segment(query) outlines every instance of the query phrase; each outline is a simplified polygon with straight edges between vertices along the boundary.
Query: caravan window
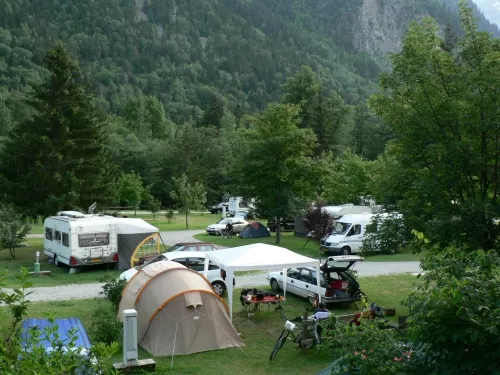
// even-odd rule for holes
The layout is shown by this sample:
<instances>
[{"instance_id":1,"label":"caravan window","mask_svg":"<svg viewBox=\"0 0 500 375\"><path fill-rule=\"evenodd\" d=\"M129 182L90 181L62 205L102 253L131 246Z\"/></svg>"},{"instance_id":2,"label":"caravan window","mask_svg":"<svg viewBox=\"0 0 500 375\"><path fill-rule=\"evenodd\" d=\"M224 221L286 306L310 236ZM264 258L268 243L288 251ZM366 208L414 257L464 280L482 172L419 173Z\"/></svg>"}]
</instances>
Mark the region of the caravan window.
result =
<instances>
[{"instance_id":1,"label":"caravan window","mask_svg":"<svg viewBox=\"0 0 500 375\"><path fill-rule=\"evenodd\" d=\"M91 234L82 234L78 235L79 247L102 246L109 245L109 233L95 233Z\"/></svg>"},{"instance_id":2,"label":"caravan window","mask_svg":"<svg viewBox=\"0 0 500 375\"><path fill-rule=\"evenodd\" d=\"M48 240L52 241L53 239L53 230L50 228L45 228L45 238Z\"/></svg>"},{"instance_id":3,"label":"caravan window","mask_svg":"<svg viewBox=\"0 0 500 375\"><path fill-rule=\"evenodd\" d=\"M55 233L55 240L57 241L61 241L61 232L56 230Z\"/></svg>"},{"instance_id":4,"label":"caravan window","mask_svg":"<svg viewBox=\"0 0 500 375\"><path fill-rule=\"evenodd\" d=\"M69 247L69 235L66 233L62 233L62 244L67 247Z\"/></svg>"},{"instance_id":5,"label":"caravan window","mask_svg":"<svg viewBox=\"0 0 500 375\"><path fill-rule=\"evenodd\" d=\"M248 204L244 201L241 201L239 204L239 208L248 208Z\"/></svg>"}]
</instances>

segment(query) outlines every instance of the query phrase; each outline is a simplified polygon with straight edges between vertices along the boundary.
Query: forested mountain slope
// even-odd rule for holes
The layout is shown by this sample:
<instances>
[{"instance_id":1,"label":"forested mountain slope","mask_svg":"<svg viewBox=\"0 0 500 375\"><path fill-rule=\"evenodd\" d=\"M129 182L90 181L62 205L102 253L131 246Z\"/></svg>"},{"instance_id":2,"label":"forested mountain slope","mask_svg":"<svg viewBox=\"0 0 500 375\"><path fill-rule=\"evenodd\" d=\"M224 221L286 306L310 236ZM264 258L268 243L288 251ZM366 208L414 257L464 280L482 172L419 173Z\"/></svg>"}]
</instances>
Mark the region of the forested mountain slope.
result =
<instances>
[{"instance_id":1,"label":"forested mountain slope","mask_svg":"<svg viewBox=\"0 0 500 375\"><path fill-rule=\"evenodd\" d=\"M60 38L77 57L90 76L103 108L112 113L122 113L128 98L141 93L157 96L174 122L180 123L200 118L215 94L220 95L229 109L237 114L261 109L269 102L278 98L281 84L302 65L309 65L322 76L328 89L336 89L351 105L360 102L373 90L378 73L386 64L386 53L397 49L409 20L431 13L441 24L457 22L456 7L448 8L439 0L146 0L3 0L0 10L0 135L16 121L30 115L21 102L30 83L38 82L45 73L40 64L42 52ZM481 23L489 27L482 18Z\"/></svg>"}]
</instances>

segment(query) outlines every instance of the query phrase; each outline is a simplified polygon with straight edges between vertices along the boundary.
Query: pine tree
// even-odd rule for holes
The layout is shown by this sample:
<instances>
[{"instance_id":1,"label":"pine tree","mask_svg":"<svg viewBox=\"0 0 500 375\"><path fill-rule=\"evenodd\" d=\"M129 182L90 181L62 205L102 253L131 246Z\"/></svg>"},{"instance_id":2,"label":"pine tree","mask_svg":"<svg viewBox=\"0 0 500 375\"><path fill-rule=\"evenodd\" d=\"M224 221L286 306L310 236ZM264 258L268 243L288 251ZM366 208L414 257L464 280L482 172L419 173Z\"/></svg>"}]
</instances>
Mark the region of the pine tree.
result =
<instances>
[{"instance_id":1,"label":"pine tree","mask_svg":"<svg viewBox=\"0 0 500 375\"><path fill-rule=\"evenodd\" d=\"M46 82L34 88L33 96L28 103L38 112L32 120L19 123L12 131L1 156L0 173L0 190L4 193L7 200L21 208L31 216L52 214L61 209L85 208L94 202L103 203L110 202L112 195L111 165L104 148L105 136L102 128L103 118L98 110L80 69L63 44L57 43L55 47L49 50L44 57L44 65L51 75Z\"/></svg>"}]
</instances>

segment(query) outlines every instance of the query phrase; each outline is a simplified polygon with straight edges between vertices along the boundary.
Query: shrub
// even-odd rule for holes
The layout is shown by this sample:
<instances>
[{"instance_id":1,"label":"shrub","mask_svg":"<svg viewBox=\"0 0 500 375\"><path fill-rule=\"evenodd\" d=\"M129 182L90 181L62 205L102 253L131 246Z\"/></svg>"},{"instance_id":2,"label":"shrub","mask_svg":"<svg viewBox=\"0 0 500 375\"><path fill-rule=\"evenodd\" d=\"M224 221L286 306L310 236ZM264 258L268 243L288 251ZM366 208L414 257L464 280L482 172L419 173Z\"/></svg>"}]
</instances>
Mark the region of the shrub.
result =
<instances>
[{"instance_id":1,"label":"shrub","mask_svg":"<svg viewBox=\"0 0 500 375\"><path fill-rule=\"evenodd\" d=\"M107 274L98 280L105 283L102 287L103 291L99 293L106 296L112 303L116 311L118 311L119 305L121 301L121 297L123 290L127 284L127 280L120 279L118 280L114 278L109 274Z\"/></svg>"},{"instance_id":2,"label":"shrub","mask_svg":"<svg viewBox=\"0 0 500 375\"><path fill-rule=\"evenodd\" d=\"M306 211L302 219L302 226L309 231L308 236L316 242L319 242L324 237L328 235L333 232L334 226L334 221L332 216L324 210L320 202L316 207L310 208Z\"/></svg>"},{"instance_id":3,"label":"shrub","mask_svg":"<svg viewBox=\"0 0 500 375\"><path fill-rule=\"evenodd\" d=\"M165 216L169 224L175 217L174 210L170 209L166 212Z\"/></svg>"},{"instance_id":4,"label":"shrub","mask_svg":"<svg viewBox=\"0 0 500 375\"><path fill-rule=\"evenodd\" d=\"M100 302L98 302L98 307L93 313L91 319L91 324L90 333L93 339L98 342L110 345L115 342L121 342L123 335L122 331L123 327L121 321L117 317L117 313L114 306Z\"/></svg>"},{"instance_id":5,"label":"shrub","mask_svg":"<svg viewBox=\"0 0 500 375\"><path fill-rule=\"evenodd\" d=\"M468 252L461 248L450 247L440 251L434 251L424 257L421 266L425 272L406 301L412 313L408 321L409 332L411 336L426 344L429 348L428 354L422 363L429 373L448 374L492 374L500 369L500 311L499 307L500 293L498 271L500 261L497 253L480 251Z\"/></svg>"},{"instance_id":6,"label":"shrub","mask_svg":"<svg viewBox=\"0 0 500 375\"><path fill-rule=\"evenodd\" d=\"M29 337L21 344L20 339L20 324L26 316L29 303L25 289L31 286L27 281L29 274L27 269L21 268L21 275L17 277L21 286L10 293L0 290L0 303L8 306L12 316L12 321L9 329L5 335L0 341L0 375L22 375L33 374L56 375L74 375L77 368L81 375L100 374L106 374L107 363L118 350L118 344L108 345L100 344L94 345L89 353L83 354L76 345L76 331L69 332L69 340L62 341L58 333L58 327L50 317L51 324L42 330L35 328L31 328ZM46 345L42 345L43 340L48 342L51 350L46 350Z\"/></svg>"},{"instance_id":7,"label":"shrub","mask_svg":"<svg viewBox=\"0 0 500 375\"><path fill-rule=\"evenodd\" d=\"M378 214L374 216L371 224L367 226L367 233L363 241L361 249L363 253L378 253L391 254L401 249L406 245L408 238L410 238L410 233L406 228L401 214L391 213L389 214Z\"/></svg>"},{"instance_id":8,"label":"shrub","mask_svg":"<svg viewBox=\"0 0 500 375\"><path fill-rule=\"evenodd\" d=\"M407 373L415 357L423 355L422 351L402 345L400 335L393 330L381 330L375 321L364 320L359 327L352 328L347 324L337 324L333 330L326 330L320 350L326 350L331 351L332 357L337 359L333 362L332 374L346 374L373 375L377 374L392 375Z\"/></svg>"}]
</instances>

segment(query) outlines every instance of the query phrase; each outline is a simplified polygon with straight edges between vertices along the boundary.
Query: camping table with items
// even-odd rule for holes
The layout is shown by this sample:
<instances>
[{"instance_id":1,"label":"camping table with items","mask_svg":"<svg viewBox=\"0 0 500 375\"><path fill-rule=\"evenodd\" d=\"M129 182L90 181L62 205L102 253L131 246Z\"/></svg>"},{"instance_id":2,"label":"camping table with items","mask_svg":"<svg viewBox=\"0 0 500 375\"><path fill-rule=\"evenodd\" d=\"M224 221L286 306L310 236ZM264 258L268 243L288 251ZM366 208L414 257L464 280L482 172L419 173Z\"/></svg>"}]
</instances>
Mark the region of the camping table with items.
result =
<instances>
[{"instance_id":1,"label":"camping table with items","mask_svg":"<svg viewBox=\"0 0 500 375\"><path fill-rule=\"evenodd\" d=\"M268 312L270 308L270 304L275 304L277 303L279 307L281 302L287 300L282 296L277 297L275 296L264 296L259 299L256 295L249 294L242 296L245 302L243 305L243 309L246 311L250 310L253 311L260 311L260 304L267 304Z\"/></svg>"}]
</instances>

